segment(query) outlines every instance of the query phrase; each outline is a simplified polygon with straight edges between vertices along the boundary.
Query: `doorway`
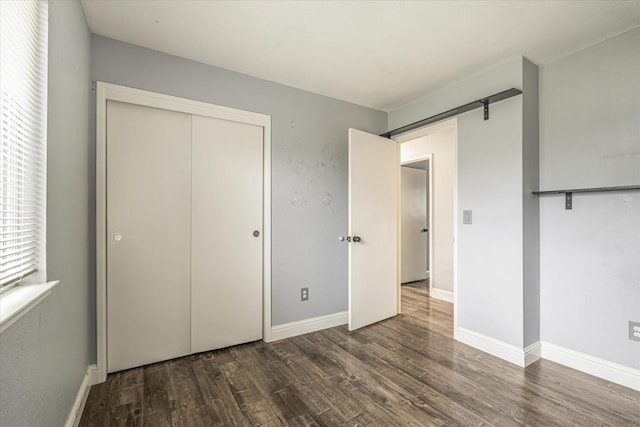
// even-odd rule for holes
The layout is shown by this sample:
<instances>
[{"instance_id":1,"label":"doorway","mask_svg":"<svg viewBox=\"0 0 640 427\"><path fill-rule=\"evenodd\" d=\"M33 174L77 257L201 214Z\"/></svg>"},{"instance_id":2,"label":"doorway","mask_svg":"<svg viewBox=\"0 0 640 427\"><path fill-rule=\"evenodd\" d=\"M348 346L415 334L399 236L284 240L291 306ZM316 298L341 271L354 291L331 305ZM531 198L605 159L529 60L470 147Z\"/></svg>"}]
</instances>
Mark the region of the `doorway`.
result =
<instances>
[{"instance_id":1,"label":"doorway","mask_svg":"<svg viewBox=\"0 0 640 427\"><path fill-rule=\"evenodd\" d=\"M400 268L402 284L422 282L428 285L430 259L430 249L431 241L429 232L430 224L430 186L432 181L431 174L431 154L424 158L420 158L401 163L401 264Z\"/></svg>"},{"instance_id":2,"label":"doorway","mask_svg":"<svg viewBox=\"0 0 640 427\"><path fill-rule=\"evenodd\" d=\"M406 133L392 139L349 128L349 227L347 236L339 236L339 241L347 241L349 250L348 297L349 331L395 316L403 312L401 276L401 164L431 158L429 168L432 172L431 210L429 231L431 235L432 247L429 253L430 292L425 288L423 299L427 305L432 301L428 294L441 304L453 304L454 322L453 327L457 326L455 249L456 225L456 167L457 119L452 119L429 127ZM447 201L440 201L438 195L446 195ZM447 172L437 179L433 177L443 172Z\"/></svg>"},{"instance_id":3,"label":"doorway","mask_svg":"<svg viewBox=\"0 0 640 427\"><path fill-rule=\"evenodd\" d=\"M454 119L402 135L396 139L401 145L401 161L402 177L408 181L413 181L412 185L401 186L403 192L409 187L408 191L414 193L413 198L402 193L403 204L414 213L401 212L401 218L408 220L407 216L414 216L409 223L401 223L401 277L400 294L403 289L423 287L430 297L454 304L454 323L455 319L455 249L456 219L455 196L457 120ZM425 268L421 276L417 275L416 262L424 262ZM417 183L424 183L424 190L418 189ZM419 211L423 205L424 218ZM421 220L426 226L418 228ZM423 253L426 259L422 261Z\"/></svg>"}]
</instances>

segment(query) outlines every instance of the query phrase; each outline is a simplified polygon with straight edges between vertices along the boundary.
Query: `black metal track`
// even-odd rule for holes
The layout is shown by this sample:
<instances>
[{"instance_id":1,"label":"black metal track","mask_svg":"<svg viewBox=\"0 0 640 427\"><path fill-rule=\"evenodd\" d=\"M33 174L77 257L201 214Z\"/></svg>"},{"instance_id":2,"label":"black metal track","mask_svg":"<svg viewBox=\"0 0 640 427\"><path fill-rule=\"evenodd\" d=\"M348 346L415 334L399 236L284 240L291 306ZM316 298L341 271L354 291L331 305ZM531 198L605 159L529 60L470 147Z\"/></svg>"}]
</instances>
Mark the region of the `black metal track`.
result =
<instances>
[{"instance_id":1,"label":"black metal track","mask_svg":"<svg viewBox=\"0 0 640 427\"><path fill-rule=\"evenodd\" d=\"M540 195L554 194L575 193L599 192L622 191L627 191L640 190L640 185L632 185L630 186L624 186L602 187L591 188L573 189L552 190L544 191L534 191L533 194Z\"/></svg>"},{"instance_id":2,"label":"black metal track","mask_svg":"<svg viewBox=\"0 0 640 427\"><path fill-rule=\"evenodd\" d=\"M488 105L521 94L521 90L514 88L509 89L469 103L430 117L421 120L410 124L387 132L380 135L380 136L388 138L400 134L425 126L481 107L485 107L485 120L488 120Z\"/></svg>"},{"instance_id":3,"label":"black metal track","mask_svg":"<svg viewBox=\"0 0 640 427\"><path fill-rule=\"evenodd\" d=\"M601 187L590 188L572 189L553 190L543 191L535 191L531 194L538 195L546 195L565 194L565 209L571 210L573 206L572 198L574 193L608 192L619 191L631 191L640 190L640 185L633 185L631 186L623 186Z\"/></svg>"}]
</instances>

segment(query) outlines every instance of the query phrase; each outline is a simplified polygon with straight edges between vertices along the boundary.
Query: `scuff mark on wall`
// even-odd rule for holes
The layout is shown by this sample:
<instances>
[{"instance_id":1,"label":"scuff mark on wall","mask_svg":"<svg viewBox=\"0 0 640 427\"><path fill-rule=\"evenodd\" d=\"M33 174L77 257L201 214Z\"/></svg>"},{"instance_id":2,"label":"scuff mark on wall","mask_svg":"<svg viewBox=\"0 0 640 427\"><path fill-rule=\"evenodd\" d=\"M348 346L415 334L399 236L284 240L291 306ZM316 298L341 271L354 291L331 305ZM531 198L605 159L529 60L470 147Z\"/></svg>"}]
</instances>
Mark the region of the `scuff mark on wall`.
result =
<instances>
[{"instance_id":1,"label":"scuff mark on wall","mask_svg":"<svg viewBox=\"0 0 640 427\"><path fill-rule=\"evenodd\" d=\"M302 208L306 206L307 205L307 201L305 196L302 190L295 190L291 201L291 205L297 208Z\"/></svg>"},{"instance_id":2,"label":"scuff mark on wall","mask_svg":"<svg viewBox=\"0 0 640 427\"><path fill-rule=\"evenodd\" d=\"M323 205L328 207L331 205L332 201L332 197L331 193L327 192L323 195L322 200Z\"/></svg>"},{"instance_id":3,"label":"scuff mark on wall","mask_svg":"<svg viewBox=\"0 0 640 427\"><path fill-rule=\"evenodd\" d=\"M330 166L333 170L338 170L340 166L339 162L341 157L337 154L331 151L328 145L324 145L323 150L323 154L324 162L321 164Z\"/></svg>"},{"instance_id":4,"label":"scuff mark on wall","mask_svg":"<svg viewBox=\"0 0 640 427\"><path fill-rule=\"evenodd\" d=\"M281 210L286 216L292 208L300 209L313 206L317 206L328 209L332 216L337 215L333 202L333 195L326 185L329 178L341 169L341 156L333 150L329 144L325 144L320 147L306 147L301 139L296 138L291 146L280 149L280 155L283 162L291 172L292 182L292 194L288 204Z\"/></svg>"}]
</instances>

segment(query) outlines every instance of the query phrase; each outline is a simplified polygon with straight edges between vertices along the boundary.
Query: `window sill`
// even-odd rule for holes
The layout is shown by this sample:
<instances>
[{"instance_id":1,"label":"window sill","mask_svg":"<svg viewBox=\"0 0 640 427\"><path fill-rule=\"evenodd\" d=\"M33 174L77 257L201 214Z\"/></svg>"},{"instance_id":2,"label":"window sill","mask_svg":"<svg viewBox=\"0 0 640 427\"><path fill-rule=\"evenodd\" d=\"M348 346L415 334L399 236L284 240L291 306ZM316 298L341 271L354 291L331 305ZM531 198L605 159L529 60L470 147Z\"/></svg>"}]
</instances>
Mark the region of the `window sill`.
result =
<instances>
[{"instance_id":1,"label":"window sill","mask_svg":"<svg viewBox=\"0 0 640 427\"><path fill-rule=\"evenodd\" d=\"M31 285L18 285L0 294L0 334L45 299L50 294L52 290L60 281L53 281L45 284Z\"/></svg>"}]
</instances>

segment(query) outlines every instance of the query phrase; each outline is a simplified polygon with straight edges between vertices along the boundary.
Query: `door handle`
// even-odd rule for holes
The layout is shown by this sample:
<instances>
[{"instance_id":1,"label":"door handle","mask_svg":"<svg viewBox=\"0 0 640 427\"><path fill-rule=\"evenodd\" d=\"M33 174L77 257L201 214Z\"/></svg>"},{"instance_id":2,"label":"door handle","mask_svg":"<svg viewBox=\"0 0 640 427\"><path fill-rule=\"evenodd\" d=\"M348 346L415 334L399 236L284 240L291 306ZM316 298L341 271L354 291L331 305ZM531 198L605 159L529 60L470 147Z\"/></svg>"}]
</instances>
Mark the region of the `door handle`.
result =
<instances>
[{"instance_id":1,"label":"door handle","mask_svg":"<svg viewBox=\"0 0 640 427\"><path fill-rule=\"evenodd\" d=\"M361 238L358 236L354 235L352 239L354 243L356 243L361 242Z\"/></svg>"},{"instance_id":2,"label":"door handle","mask_svg":"<svg viewBox=\"0 0 640 427\"><path fill-rule=\"evenodd\" d=\"M429 231L427 230L429 229L425 228L420 231L423 233L425 233Z\"/></svg>"}]
</instances>

